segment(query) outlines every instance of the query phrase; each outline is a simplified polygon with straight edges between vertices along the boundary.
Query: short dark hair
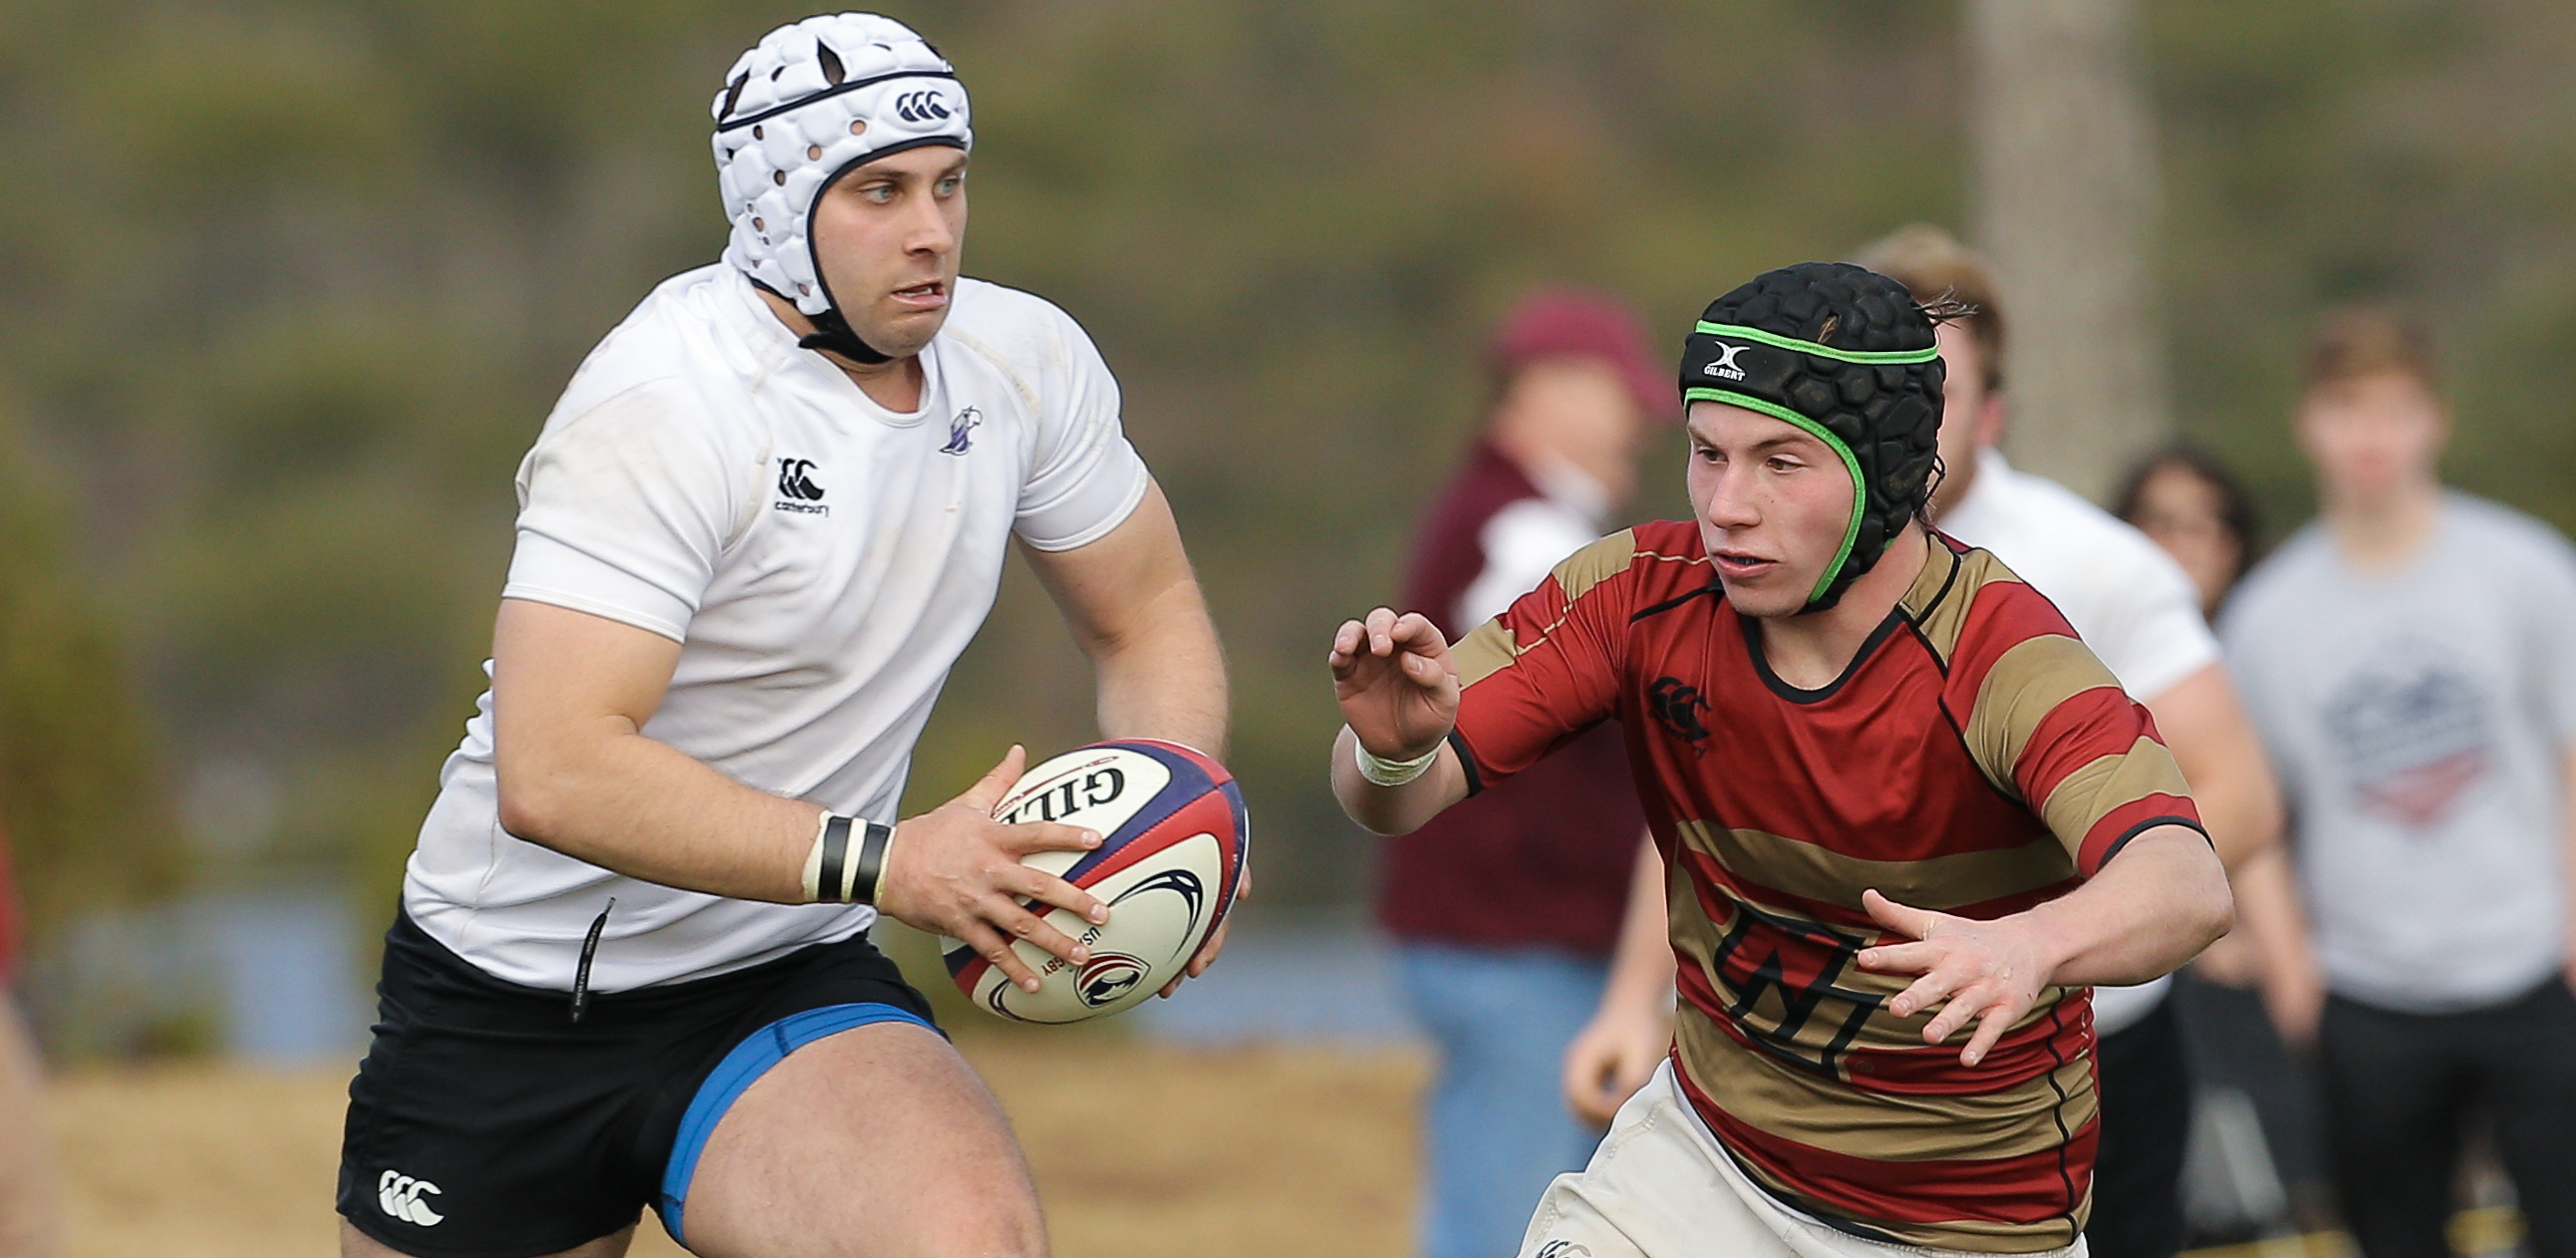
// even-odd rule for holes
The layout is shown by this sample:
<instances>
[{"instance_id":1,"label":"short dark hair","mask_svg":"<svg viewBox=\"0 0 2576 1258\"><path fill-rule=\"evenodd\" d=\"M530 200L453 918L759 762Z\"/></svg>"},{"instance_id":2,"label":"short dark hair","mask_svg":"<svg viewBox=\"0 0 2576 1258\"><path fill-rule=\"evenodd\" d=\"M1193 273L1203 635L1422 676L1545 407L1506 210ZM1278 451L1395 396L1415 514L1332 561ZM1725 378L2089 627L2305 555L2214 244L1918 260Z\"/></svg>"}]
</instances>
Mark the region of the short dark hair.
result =
<instances>
[{"instance_id":1,"label":"short dark hair","mask_svg":"<svg viewBox=\"0 0 2576 1258\"><path fill-rule=\"evenodd\" d=\"M1951 320L1965 328L1979 348L1983 362L1982 383L1989 392L2003 389L2007 325L1996 278L1987 263L1948 232L1931 224L1917 223L1902 227L1861 250L1858 263L1871 270L1895 279L1907 287L1918 301L1927 305L1944 298L1966 309Z\"/></svg>"},{"instance_id":2,"label":"short dark hair","mask_svg":"<svg viewBox=\"0 0 2576 1258\"><path fill-rule=\"evenodd\" d=\"M2433 338L2423 325L2404 311L2387 304L2359 304L2332 309L2320 321L2311 338L2302 376L2303 393L2379 374L2394 373L2410 377L2431 393L2439 389Z\"/></svg>"}]
</instances>

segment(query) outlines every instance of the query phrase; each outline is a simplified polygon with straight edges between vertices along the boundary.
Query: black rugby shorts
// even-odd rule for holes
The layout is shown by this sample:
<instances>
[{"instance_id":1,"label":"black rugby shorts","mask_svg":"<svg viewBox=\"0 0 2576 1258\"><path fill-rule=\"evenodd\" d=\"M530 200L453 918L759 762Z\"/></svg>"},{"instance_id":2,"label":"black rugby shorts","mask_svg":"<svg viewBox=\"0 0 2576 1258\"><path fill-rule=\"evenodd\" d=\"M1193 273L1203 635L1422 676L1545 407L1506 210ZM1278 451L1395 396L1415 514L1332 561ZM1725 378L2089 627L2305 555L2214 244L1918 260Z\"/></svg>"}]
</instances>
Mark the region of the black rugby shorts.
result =
<instances>
[{"instance_id":1,"label":"black rugby shorts","mask_svg":"<svg viewBox=\"0 0 2576 1258\"><path fill-rule=\"evenodd\" d=\"M825 1035L876 1022L907 1021L933 1030L928 1003L864 937L815 946L730 974L590 998L576 1024L568 993L506 983L452 954L403 914L388 933L373 1043L351 1086L336 1207L357 1230L400 1252L426 1258L536 1258L620 1231L653 1204L676 1236L681 1233L688 1182L705 1139L732 1100L787 1053Z\"/></svg>"}]
</instances>

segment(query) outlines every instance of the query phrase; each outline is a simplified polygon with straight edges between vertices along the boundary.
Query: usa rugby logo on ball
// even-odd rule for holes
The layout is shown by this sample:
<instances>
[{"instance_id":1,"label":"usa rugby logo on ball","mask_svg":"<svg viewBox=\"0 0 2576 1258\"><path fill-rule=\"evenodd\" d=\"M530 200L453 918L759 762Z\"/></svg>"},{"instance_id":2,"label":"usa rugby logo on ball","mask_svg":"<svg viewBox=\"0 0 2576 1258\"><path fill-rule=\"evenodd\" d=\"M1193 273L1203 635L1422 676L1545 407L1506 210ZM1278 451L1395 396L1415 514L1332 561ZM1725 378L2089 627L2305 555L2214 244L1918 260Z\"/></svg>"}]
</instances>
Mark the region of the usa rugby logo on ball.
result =
<instances>
[{"instance_id":1,"label":"usa rugby logo on ball","mask_svg":"<svg viewBox=\"0 0 2576 1258\"><path fill-rule=\"evenodd\" d=\"M948 940L947 965L957 984L981 1007L1002 1017L1035 1023L1066 1023L1128 1009L1179 976L1229 910L1240 883L1249 828L1240 790L1223 766L1186 746L1151 740L1125 740L1087 745L1029 769L994 811L1006 823L1055 822L1085 826L1102 834L1102 846L1088 852L1040 852L1023 862L1082 887L1111 907L1110 922L1094 927L1067 910L1046 909L1046 920L1091 948L1091 960L1078 968L1025 941L1011 945L1042 981L1039 992L1024 992L969 947Z\"/></svg>"}]
</instances>

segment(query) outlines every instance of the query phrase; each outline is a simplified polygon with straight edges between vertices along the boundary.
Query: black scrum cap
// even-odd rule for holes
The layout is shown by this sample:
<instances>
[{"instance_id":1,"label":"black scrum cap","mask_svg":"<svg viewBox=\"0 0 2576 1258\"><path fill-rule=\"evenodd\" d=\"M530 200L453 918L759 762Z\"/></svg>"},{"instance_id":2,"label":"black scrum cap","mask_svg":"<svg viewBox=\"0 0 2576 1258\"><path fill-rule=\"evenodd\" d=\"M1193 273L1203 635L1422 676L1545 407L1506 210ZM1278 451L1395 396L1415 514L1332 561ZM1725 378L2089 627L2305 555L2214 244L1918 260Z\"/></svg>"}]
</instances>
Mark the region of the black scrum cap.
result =
<instances>
[{"instance_id":1,"label":"black scrum cap","mask_svg":"<svg viewBox=\"0 0 2576 1258\"><path fill-rule=\"evenodd\" d=\"M1768 271L1710 304L1685 343L1680 382L1686 402L1708 400L1739 406L1792 423L1827 443L1841 458L1855 485L1853 512L1841 550L1809 596L1808 608L1828 608L1922 509L1928 496L1942 408L1943 365L1938 356L1932 319L1900 282L1850 264L1810 262Z\"/></svg>"}]
</instances>

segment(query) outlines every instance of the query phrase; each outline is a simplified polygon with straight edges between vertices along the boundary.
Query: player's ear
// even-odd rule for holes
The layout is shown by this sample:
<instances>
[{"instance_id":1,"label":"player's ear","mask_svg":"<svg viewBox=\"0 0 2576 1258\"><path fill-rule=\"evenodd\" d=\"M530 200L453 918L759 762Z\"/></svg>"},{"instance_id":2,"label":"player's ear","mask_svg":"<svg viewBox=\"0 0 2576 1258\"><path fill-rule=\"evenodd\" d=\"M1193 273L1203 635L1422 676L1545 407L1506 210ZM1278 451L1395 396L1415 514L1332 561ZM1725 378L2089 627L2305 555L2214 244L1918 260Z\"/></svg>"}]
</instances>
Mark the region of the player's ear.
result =
<instances>
[{"instance_id":1,"label":"player's ear","mask_svg":"<svg viewBox=\"0 0 2576 1258\"><path fill-rule=\"evenodd\" d=\"M1983 395L1976 420L1978 431L1977 435L1979 449L1999 445L2008 425L2009 415L2008 393L2001 390L1991 390Z\"/></svg>"}]
</instances>

